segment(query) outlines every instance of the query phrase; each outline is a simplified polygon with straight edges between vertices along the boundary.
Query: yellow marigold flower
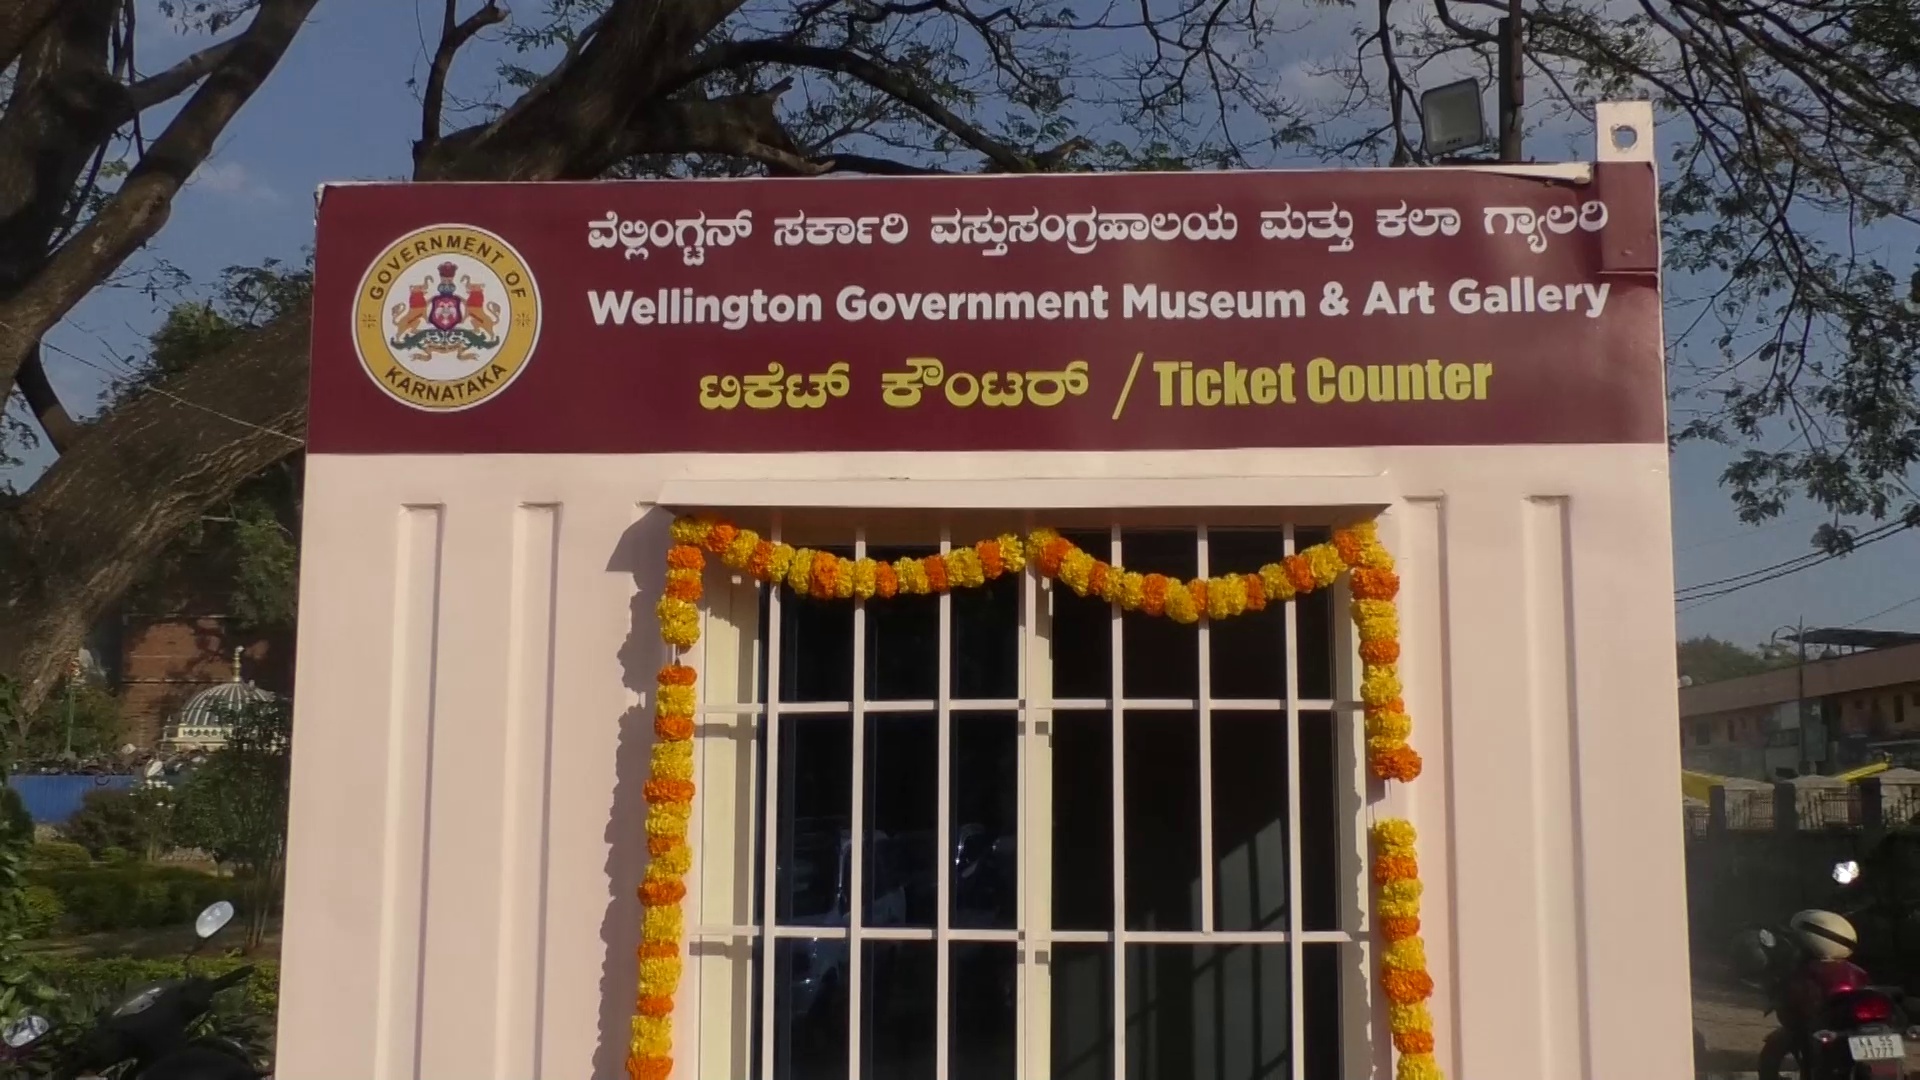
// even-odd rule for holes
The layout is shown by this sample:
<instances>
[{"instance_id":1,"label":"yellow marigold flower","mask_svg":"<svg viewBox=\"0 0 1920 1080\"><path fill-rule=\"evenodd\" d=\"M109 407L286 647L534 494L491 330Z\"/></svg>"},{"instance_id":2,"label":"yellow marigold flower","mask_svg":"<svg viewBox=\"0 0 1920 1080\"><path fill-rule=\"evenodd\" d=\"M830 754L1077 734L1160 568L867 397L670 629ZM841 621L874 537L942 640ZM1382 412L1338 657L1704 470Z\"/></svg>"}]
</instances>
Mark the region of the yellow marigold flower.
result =
<instances>
[{"instance_id":1,"label":"yellow marigold flower","mask_svg":"<svg viewBox=\"0 0 1920 1080\"><path fill-rule=\"evenodd\" d=\"M1423 893L1423 883L1418 879L1407 879L1389 883L1380 887L1377 899L1381 905L1392 904L1407 904L1414 905L1413 910L1395 913L1399 915L1418 915L1417 904Z\"/></svg>"},{"instance_id":2,"label":"yellow marigold flower","mask_svg":"<svg viewBox=\"0 0 1920 1080\"><path fill-rule=\"evenodd\" d=\"M1207 580L1207 615L1209 619L1218 620L1236 616L1245 611L1247 596L1244 578L1236 576L1214 577Z\"/></svg>"},{"instance_id":3,"label":"yellow marigold flower","mask_svg":"<svg viewBox=\"0 0 1920 1080\"><path fill-rule=\"evenodd\" d=\"M722 554L722 560L725 565L735 570L743 570L761 539L753 530L740 529Z\"/></svg>"},{"instance_id":4,"label":"yellow marigold flower","mask_svg":"<svg viewBox=\"0 0 1920 1080\"><path fill-rule=\"evenodd\" d=\"M1270 603L1279 603L1293 599L1297 591L1283 564L1276 562L1263 565L1259 571L1264 590Z\"/></svg>"},{"instance_id":5,"label":"yellow marigold flower","mask_svg":"<svg viewBox=\"0 0 1920 1080\"><path fill-rule=\"evenodd\" d=\"M787 568L786 577L786 585L797 595L806 597L810 593L813 560L818 553L812 549L803 547L796 550Z\"/></svg>"},{"instance_id":6,"label":"yellow marigold flower","mask_svg":"<svg viewBox=\"0 0 1920 1080\"><path fill-rule=\"evenodd\" d=\"M1414 826L1407 820L1400 818L1386 818L1378 821L1370 828L1371 837L1376 845L1383 847L1413 847L1417 841L1417 833Z\"/></svg>"},{"instance_id":7,"label":"yellow marigold flower","mask_svg":"<svg viewBox=\"0 0 1920 1080\"><path fill-rule=\"evenodd\" d=\"M863 600L873 598L877 589L877 562L867 557L854 561L851 577L853 595Z\"/></svg>"},{"instance_id":8,"label":"yellow marigold flower","mask_svg":"<svg viewBox=\"0 0 1920 1080\"><path fill-rule=\"evenodd\" d=\"M1445 1080L1435 1058L1429 1054L1413 1054L1400 1056L1396 1068L1396 1080Z\"/></svg>"},{"instance_id":9,"label":"yellow marigold flower","mask_svg":"<svg viewBox=\"0 0 1920 1080\"><path fill-rule=\"evenodd\" d=\"M632 1027L632 1047L638 1052L650 1056L663 1056L671 1050L671 1018L635 1016Z\"/></svg>"},{"instance_id":10,"label":"yellow marigold flower","mask_svg":"<svg viewBox=\"0 0 1920 1080\"><path fill-rule=\"evenodd\" d=\"M1046 544L1059 537L1059 533L1053 529L1044 527L1033 530L1028 538L1026 551L1029 557L1037 556Z\"/></svg>"},{"instance_id":11,"label":"yellow marigold flower","mask_svg":"<svg viewBox=\"0 0 1920 1080\"><path fill-rule=\"evenodd\" d=\"M1144 603L1145 594L1144 575L1129 571L1114 575L1121 578L1120 595L1120 603L1125 610L1131 611L1138 610Z\"/></svg>"},{"instance_id":12,"label":"yellow marigold flower","mask_svg":"<svg viewBox=\"0 0 1920 1080\"><path fill-rule=\"evenodd\" d=\"M1165 602L1166 615L1175 622L1181 624L1191 624L1197 622L1200 614L1191 591L1184 582L1170 581Z\"/></svg>"},{"instance_id":13,"label":"yellow marigold flower","mask_svg":"<svg viewBox=\"0 0 1920 1080\"><path fill-rule=\"evenodd\" d=\"M1316 544L1304 552L1313 575L1313 579L1317 587L1325 588L1333 584L1347 568L1336 549L1330 544Z\"/></svg>"},{"instance_id":14,"label":"yellow marigold flower","mask_svg":"<svg viewBox=\"0 0 1920 1080\"><path fill-rule=\"evenodd\" d=\"M1381 665L1369 671L1363 679L1360 689L1361 701L1370 706L1378 706L1385 705L1401 697L1402 685L1393 666Z\"/></svg>"},{"instance_id":15,"label":"yellow marigold flower","mask_svg":"<svg viewBox=\"0 0 1920 1080\"><path fill-rule=\"evenodd\" d=\"M642 940L649 942L662 942L677 941L682 937L683 923L683 914L679 905L665 907L656 907L644 908Z\"/></svg>"},{"instance_id":16,"label":"yellow marigold flower","mask_svg":"<svg viewBox=\"0 0 1920 1080\"><path fill-rule=\"evenodd\" d=\"M667 686L663 685L656 688L656 716L693 716L695 708L695 688L688 686Z\"/></svg>"},{"instance_id":17,"label":"yellow marigold flower","mask_svg":"<svg viewBox=\"0 0 1920 1080\"><path fill-rule=\"evenodd\" d=\"M1366 740L1370 759L1391 751L1407 746L1407 741L1404 736L1396 738L1383 736L1371 736Z\"/></svg>"},{"instance_id":18,"label":"yellow marigold flower","mask_svg":"<svg viewBox=\"0 0 1920 1080\"><path fill-rule=\"evenodd\" d=\"M651 751L651 767L653 776L662 779L690 781L693 775L693 745L691 741L655 741Z\"/></svg>"},{"instance_id":19,"label":"yellow marigold flower","mask_svg":"<svg viewBox=\"0 0 1920 1080\"><path fill-rule=\"evenodd\" d=\"M1401 1004L1393 1003L1389 1005L1389 1031L1396 1033L1403 1033L1421 1031L1431 1031L1433 1027L1433 1020L1428 1007L1424 1002L1409 1004Z\"/></svg>"},{"instance_id":20,"label":"yellow marigold flower","mask_svg":"<svg viewBox=\"0 0 1920 1080\"><path fill-rule=\"evenodd\" d=\"M1086 596L1095 559L1084 550L1076 546L1063 556L1057 578L1066 584L1079 596Z\"/></svg>"},{"instance_id":21,"label":"yellow marigold flower","mask_svg":"<svg viewBox=\"0 0 1920 1080\"><path fill-rule=\"evenodd\" d=\"M1018 537L1012 534L1003 534L998 539L1001 551L1002 562L1008 573L1018 573L1024 569L1026 562L1026 554L1022 543Z\"/></svg>"},{"instance_id":22,"label":"yellow marigold flower","mask_svg":"<svg viewBox=\"0 0 1920 1080\"><path fill-rule=\"evenodd\" d=\"M662 638L665 643L683 648L690 647L698 641L699 625L698 608L691 602L671 597L662 597L656 606L656 614L660 625Z\"/></svg>"},{"instance_id":23,"label":"yellow marigold flower","mask_svg":"<svg viewBox=\"0 0 1920 1080\"><path fill-rule=\"evenodd\" d=\"M1427 959L1422 941L1418 938L1406 938L1392 943L1382 952L1381 967L1410 971L1425 971L1427 967Z\"/></svg>"},{"instance_id":24,"label":"yellow marigold flower","mask_svg":"<svg viewBox=\"0 0 1920 1080\"><path fill-rule=\"evenodd\" d=\"M642 995L670 996L675 992L683 973L683 963L678 957L670 958L649 959L640 961L639 986Z\"/></svg>"},{"instance_id":25,"label":"yellow marigold flower","mask_svg":"<svg viewBox=\"0 0 1920 1080\"><path fill-rule=\"evenodd\" d=\"M979 587L985 584L985 572L977 551L971 547L963 547L952 550L946 557L949 581L954 587Z\"/></svg>"},{"instance_id":26,"label":"yellow marigold flower","mask_svg":"<svg viewBox=\"0 0 1920 1080\"><path fill-rule=\"evenodd\" d=\"M924 596L932 587L924 565L918 558L902 558L895 563L895 569L900 582L900 592Z\"/></svg>"},{"instance_id":27,"label":"yellow marigold flower","mask_svg":"<svg viewBox=\"0 0 1920 1080\"><path fill-rule=\"evenodd\" d=\"M780 543L774 545L767 566L767 580L776 585L787 577L797 552L790 545Z\"/></svg>"},{"instance_id":28,"label":"yellow marigold flower","mask_svg":"<svg viewBox=\"0 0 1920 1080\"><path fill-rule=\"evenodd\" d=\"M1364 624L1370 621L1385 620L1397 620L1397 609L1393 600L1357 599L1352 602L1350 608L1352 617L1356 624Z\"/></svg>"},{"instance_id":29,"label":"yellow marigold flower","mask_svg":"<svg viewBox=\"0 0 1920 1080\"><path fill-rule=\"evenodd\" d=\"M1401 713L1376 712L1368 714L1366 721L1366 733L1370 739L1378 738L1398 743L1404 743L1411 733L1412 723L1409 717Z\"/></svg>"},{"instance_id":30,"label":"yellow marigold flower","mask_svg":"<svg viewBox=\"0 0 1920 1080\"><path fill-rule=\"evenodd\" d=\"M649 869L656 866L660 868L662 873L674 876L683 876L691 870L692 851L689 846L682 843L663 854L650 857Z\"/></svg>"},{"instance_id":31,"label":"yellow marigold flower","mask_svg":"<svg viewBox=\"0 0 1920 1080\"><path fill-rule=\"evenodd\" d=\"M685 839L691 807L690 803L664 802L650 804L646 818L645 826L648 836L667 837Z\"/></svg>"},{"instance_id":32,"label":"yellow marigold flower","mask_svg":"<svg viewBox=\"0 0 1920 1080\"><path fill-rule=\"evenodd\" d=\"M699 546L703 543L712 527L712 522L692 517L679 517L670 526L670 535L675 543Z\"/></svg>"},{"instance_id":33,"label":"yellow marigold flower","mask_svg":"<svg viewBox=\"0 0 1920 1080\"><path fill-rule=\"evenodd\" d=\"M836 556L835 561L836 566L834 583L835 587L834 592L835 597L841 599L851 598L854 594L854 565L852 560Z\"/></svg>"}]
</instances>

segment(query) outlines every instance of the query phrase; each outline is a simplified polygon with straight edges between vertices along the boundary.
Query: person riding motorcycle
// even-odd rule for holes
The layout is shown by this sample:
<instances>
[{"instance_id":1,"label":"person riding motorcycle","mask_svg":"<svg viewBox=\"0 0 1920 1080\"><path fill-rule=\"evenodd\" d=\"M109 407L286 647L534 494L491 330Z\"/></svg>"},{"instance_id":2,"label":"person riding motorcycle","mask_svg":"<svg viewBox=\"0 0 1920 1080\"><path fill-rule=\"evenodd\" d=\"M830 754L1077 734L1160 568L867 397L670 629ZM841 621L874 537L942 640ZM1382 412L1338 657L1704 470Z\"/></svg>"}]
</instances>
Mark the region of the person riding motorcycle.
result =
<instances>
[{"instance_id":1,"label":"person riding motorcycle","mask_svg":"<svg viewBox=\"0 0 1920 1080\"><path fill-rule=\"evenodd\" d=\"M1805 1074L1811 1051L1811 1035L1827 996L1836 990L1866 984L1866 973L1848 960L1857 948L1858 937L1851 923L1841 915L1817 909L1798 912L1789 921L1787 941L1791 948L1766 953L1755 959L1767 972L1772 1007L1782 1024L1766 1038L1760 1053L1759 1072L1760 1080L1778 1080L1784 1057L1791 1052Z\"/></svg>"}]
</instances>

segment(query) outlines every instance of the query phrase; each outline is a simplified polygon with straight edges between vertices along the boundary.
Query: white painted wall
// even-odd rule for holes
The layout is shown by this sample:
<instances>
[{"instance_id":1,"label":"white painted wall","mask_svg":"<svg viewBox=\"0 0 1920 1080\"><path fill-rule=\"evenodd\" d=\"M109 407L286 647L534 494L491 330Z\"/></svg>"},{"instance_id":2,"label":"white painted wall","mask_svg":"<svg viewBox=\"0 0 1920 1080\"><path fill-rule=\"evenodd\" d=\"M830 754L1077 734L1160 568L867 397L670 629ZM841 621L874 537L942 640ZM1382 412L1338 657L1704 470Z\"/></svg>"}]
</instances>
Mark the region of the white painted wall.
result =
<instances>
[{"instance_id":1,"label":"white painted wall","mask_svg":"<svg viewBox=\"0 0 1920 1080\"><path fill-rule=\"evenodd\" d=\"M1402 448L1107 454L943 454L602 457L310 457L307 468L294 788L278 1071L281 1080L549 1080L621 1077L633 996L650 704L642 699L662 658L653 617L672 507L1005 507L1060 508L1384 507L1383 536L1402 564L1405 680L1427 775L1380 808L1420 825L1441 1061L1460 1080L1599 1080L1690 1075L1691 1052L1680 825L1666 449L1651 447Z\"/></svg>"}]
</instances>

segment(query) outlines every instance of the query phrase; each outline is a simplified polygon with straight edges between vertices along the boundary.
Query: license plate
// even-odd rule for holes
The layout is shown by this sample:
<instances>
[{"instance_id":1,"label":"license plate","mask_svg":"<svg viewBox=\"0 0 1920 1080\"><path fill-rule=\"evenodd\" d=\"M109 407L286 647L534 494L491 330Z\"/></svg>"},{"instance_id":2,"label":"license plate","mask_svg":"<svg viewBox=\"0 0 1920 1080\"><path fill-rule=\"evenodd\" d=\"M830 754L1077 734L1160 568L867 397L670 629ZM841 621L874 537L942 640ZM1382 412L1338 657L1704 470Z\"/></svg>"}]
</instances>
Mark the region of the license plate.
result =
<instances>
[{"instance_id":1,"label":"license plate","mask_svg":"<svg viewBox=\"0 0 1920 1080\"><path fill-rule=\"evenodd\" d=\"M1851 1057L1856 1061L1873 1061L1905 1058L1904 1042L1900 1035L1881 1035L1855 1036L1848 1039Z\"/></svg>"}]
</instances>

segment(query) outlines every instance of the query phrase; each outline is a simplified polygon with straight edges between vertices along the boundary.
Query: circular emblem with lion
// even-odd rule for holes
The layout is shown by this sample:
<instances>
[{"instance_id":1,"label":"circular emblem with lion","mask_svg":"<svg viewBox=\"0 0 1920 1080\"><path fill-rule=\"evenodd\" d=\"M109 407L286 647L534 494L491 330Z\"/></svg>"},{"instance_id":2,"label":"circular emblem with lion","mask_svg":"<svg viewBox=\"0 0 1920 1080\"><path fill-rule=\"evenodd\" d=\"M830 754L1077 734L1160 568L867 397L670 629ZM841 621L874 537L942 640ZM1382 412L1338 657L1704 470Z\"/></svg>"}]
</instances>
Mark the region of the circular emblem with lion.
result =
<instances>
[{"instance_id":1,"label":"circular emblem with lion","mask_svg":"<svg viewBox=\"0 0 1920 1080\"><path fill-rule=\"evenodd\" d=\"M395 242L370 265L355 293L354 340L364 370L388 395L409 406L426 411L449 412L471 408L499 394L518 377L532 357L540 330L540 297L531 273L518 252L498 236L471 226L444 224L416 230Z\"/></svg>"}]
</instances>

